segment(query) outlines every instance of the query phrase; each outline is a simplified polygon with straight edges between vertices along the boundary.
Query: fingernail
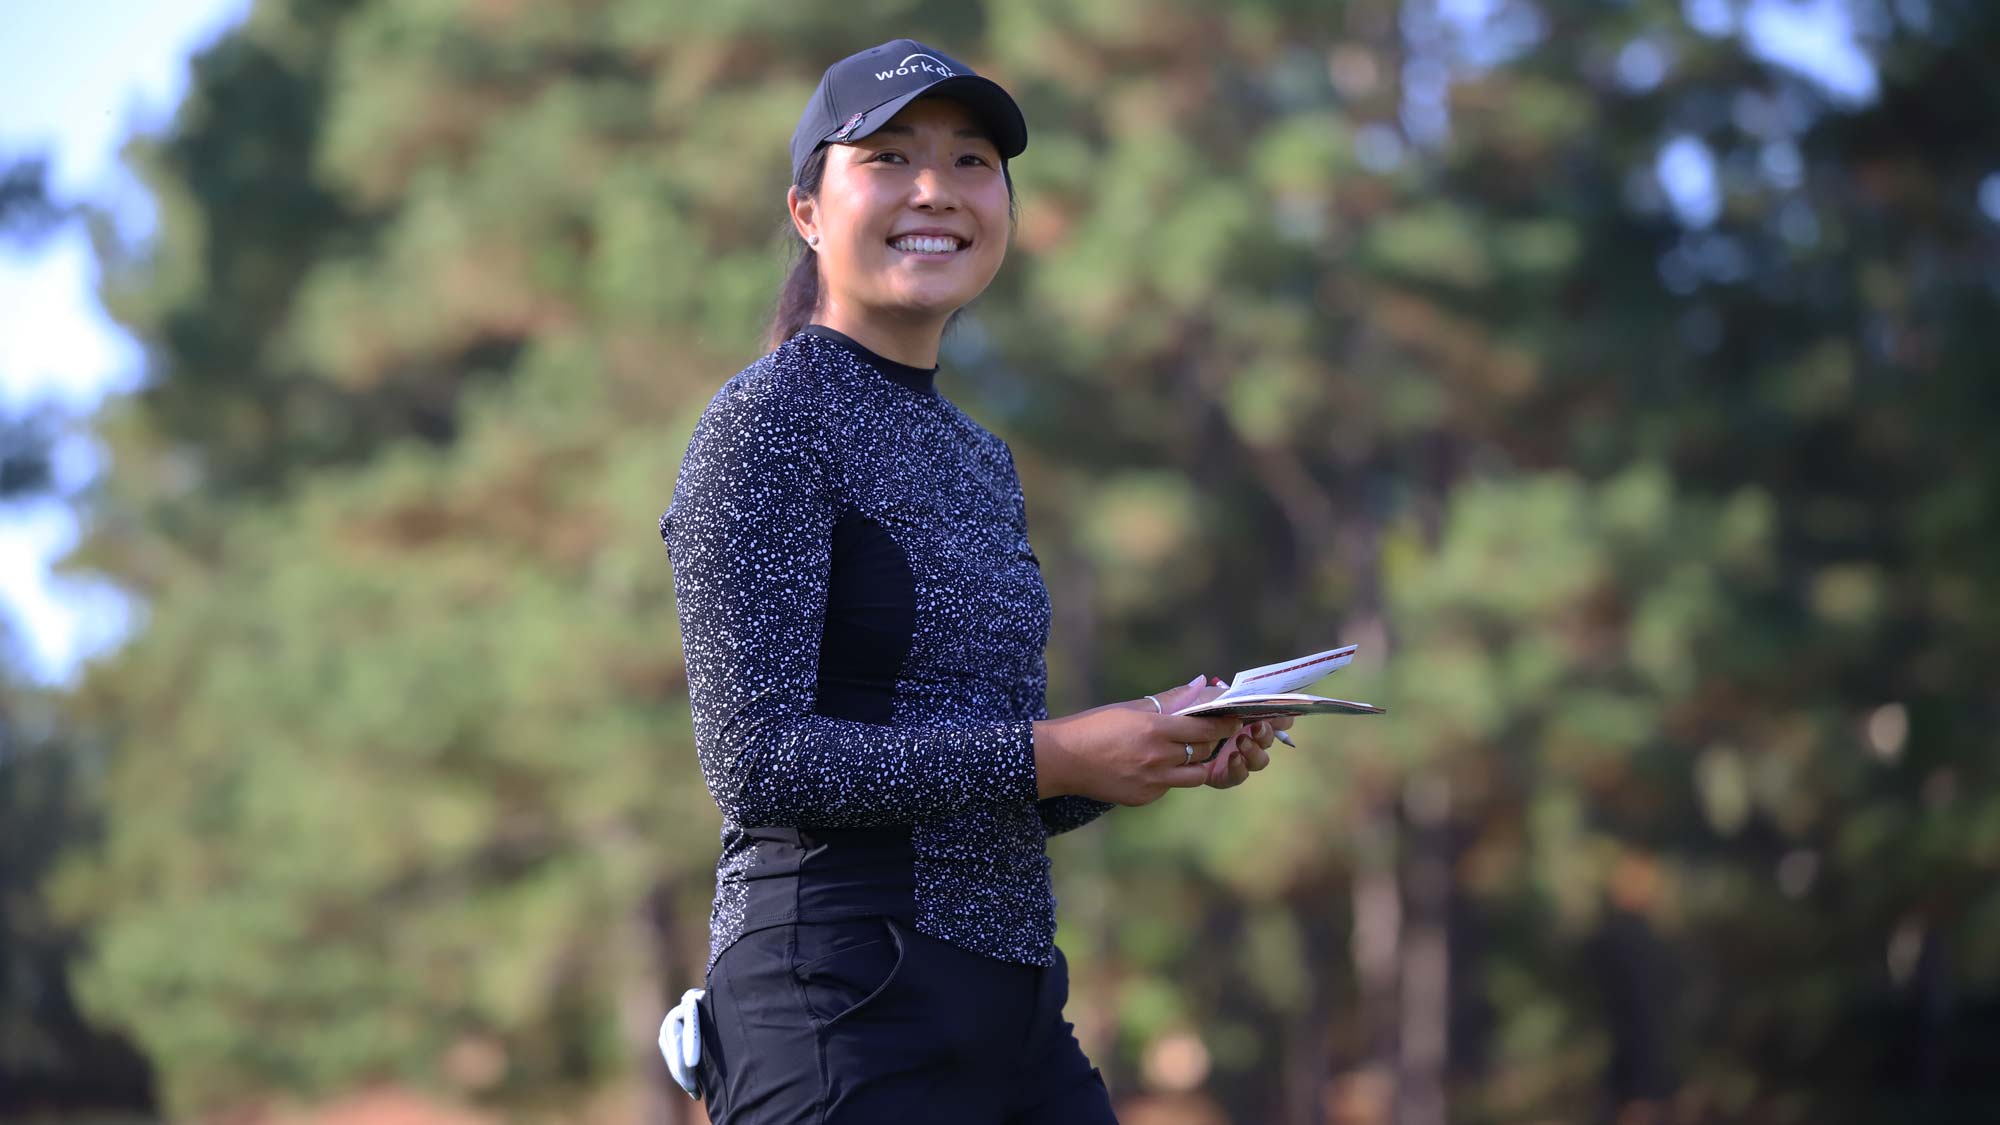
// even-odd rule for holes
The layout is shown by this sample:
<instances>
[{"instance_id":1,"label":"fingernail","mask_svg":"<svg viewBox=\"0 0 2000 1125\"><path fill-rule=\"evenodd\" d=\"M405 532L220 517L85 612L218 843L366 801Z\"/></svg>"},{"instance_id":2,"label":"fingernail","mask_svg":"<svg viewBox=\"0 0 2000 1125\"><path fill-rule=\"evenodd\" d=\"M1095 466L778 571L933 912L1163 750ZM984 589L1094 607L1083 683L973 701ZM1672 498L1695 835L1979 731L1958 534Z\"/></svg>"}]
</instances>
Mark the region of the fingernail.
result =
<instances>
[{"instance_id":1,"label":"fingernail","mask_svg":"<svg viewBox=\"0 0 2000 1125\"><path fill-rule=\"evenodd\" d=\"M1203 685L1205 681L1205 674L1197 674L1186 686L1190 687Z\"/></svg>"}]
</instances>

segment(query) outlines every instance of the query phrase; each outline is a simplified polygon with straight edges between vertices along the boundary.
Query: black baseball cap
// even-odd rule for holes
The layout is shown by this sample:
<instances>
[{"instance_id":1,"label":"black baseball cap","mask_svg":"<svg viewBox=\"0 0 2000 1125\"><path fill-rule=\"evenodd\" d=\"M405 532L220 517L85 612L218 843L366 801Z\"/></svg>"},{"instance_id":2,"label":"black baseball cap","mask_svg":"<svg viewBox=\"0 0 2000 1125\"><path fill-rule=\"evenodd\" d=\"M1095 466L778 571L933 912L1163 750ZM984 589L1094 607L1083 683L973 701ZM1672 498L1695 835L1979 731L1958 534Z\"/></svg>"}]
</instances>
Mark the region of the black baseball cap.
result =
<instances>
[{"instance_id":1,"label":"black baseball cap","mask_svg":"<svg viewBox=\"0 0 2000 1125\"><path fill-rule=\"evenodd\" d=\"M869 135L916 98L929 94L948 96L964 104L985 123L1002 159L1010 159L1024 150L1027 141L1025 121L1015 101L1002 87L948 56L917 41L905 38L893 40L846 57L828 68L806 106L790 146L793 182L797 183L804 164L822 142L844 143Z\"/></svg>"}]
</instances>

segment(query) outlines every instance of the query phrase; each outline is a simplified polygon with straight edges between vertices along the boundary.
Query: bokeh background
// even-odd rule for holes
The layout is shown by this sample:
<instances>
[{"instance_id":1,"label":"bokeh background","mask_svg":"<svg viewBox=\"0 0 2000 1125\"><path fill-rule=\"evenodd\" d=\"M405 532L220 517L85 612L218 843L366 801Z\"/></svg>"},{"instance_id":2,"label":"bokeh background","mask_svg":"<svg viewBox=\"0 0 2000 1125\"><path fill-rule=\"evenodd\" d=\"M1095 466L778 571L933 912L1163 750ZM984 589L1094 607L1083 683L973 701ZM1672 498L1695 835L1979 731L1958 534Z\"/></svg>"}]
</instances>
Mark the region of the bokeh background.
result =
<instances>
[{"instance_id":1,"label":"bokeh background","mask_svg":"<svg viewBox=\"0 0 2000 1125\"><path fill-rule=\"evenodd\" d=\"M183 93L121 150L155 219L137 234L106 198L62 189L32 150L0 155L0 226L16 259L51 237L90 236L102 308L132 343L129 378L87 412L11 407L0 468L10 512L57 502L80 528L58 571L127 608L86 662L51 678L17 616L0 696L0 1119L67 1122L683 1122L701 1120L656 1058L657 1020L701 968L718 821L694 762L668 561L655 535L693 421L719 383L754 358L783 267L785 145L803 99L831 60L896 35L931 41L1007 84L1029 116L1018 234L1001 275L946 343L941 388L1014 447L1055 609L1049 706L1058 714L1346 641L1362 651L1323 691L1388 705L1386 718L1302 720L1295 750L1238 791L1179 793L1053 841L1075 1024L1133 1124L2000 1121L2000 602L2000 381L2000 7L1983 0L870 0L259 0L192 57Z\"/></svg>"}]
</instances>

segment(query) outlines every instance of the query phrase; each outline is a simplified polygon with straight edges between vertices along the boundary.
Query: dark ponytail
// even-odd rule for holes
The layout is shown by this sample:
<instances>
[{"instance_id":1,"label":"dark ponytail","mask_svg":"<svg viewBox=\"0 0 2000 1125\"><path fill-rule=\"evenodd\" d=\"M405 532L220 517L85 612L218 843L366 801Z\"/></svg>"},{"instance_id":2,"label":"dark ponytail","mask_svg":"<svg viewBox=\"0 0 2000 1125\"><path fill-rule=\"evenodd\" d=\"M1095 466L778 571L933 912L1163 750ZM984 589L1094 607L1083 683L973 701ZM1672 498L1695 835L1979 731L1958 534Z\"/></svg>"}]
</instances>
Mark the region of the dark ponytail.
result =
<instances>
[{"instance_id":1,"label":"dark ponytail","mask_svg":"<svg viewBox=\"0 0 2000 1125\"><path fill-rule=\"evenodd\" d=\"M765 349L772 350L796 334L812 321L818 310L820 294L817 251L797 236L797 229L788 213L782 230L791 234L792 258L768 328ZM815 197L820 187L830 147L822 143L808 158L802 167L797 185L802 196ZM1018 223L1018 205L1006 161L1001 162L1009 196L1010 228ZM953 312L946 325L947 332L962 312L962 308Z\"/></svg>"},{"instance_id":2,"label":"dark ponytail","mask_svg":"<svg viewBox=\"0 0 2000 1125\"><path fill-rule=\"evenodd\" d=\"M781 289L767 335L765 351L772 350L796 334L811 322L817 310L819 297L818 257L816 251L797 235L797 229L788 213L783 230L791 233L792 260ZM804 162L797 185L801 194L809 198L816 197L822 180L829 149L823 143Z\"/></svg>"}]
</instances>

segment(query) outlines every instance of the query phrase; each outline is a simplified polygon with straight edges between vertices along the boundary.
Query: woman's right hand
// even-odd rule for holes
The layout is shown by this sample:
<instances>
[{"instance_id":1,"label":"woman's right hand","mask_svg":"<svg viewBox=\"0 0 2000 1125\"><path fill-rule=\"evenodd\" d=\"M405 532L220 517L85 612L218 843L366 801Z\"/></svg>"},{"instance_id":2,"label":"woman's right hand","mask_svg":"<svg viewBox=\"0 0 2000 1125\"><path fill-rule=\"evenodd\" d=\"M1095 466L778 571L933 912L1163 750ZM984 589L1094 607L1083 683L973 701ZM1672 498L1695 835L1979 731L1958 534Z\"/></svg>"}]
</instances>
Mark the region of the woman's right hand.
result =
<instances>
[{"instance_id":1,"label":"woman's right hand","mask_svg":"<svg viewBox=\"0 0 2000 1125\"><path fill-rule=\"evenodd\" d=\"M1057 719L1037 721L1033 726L1039 798L1073 794L1122 805L1143 805L1159 798L1170 788L1193 788L1205 784L1210 774L1206 760L1217 742L1233 737L1243 726L1236 718L1177 716L1172 712L1221 694L1222 688L1204 685L1199 676L1194 682L1156 694L1162 709L1157 712L1147 698L1110 704ZM1191 765L1185 747L1195 747Z\"/></svg>"}]
</instances>

